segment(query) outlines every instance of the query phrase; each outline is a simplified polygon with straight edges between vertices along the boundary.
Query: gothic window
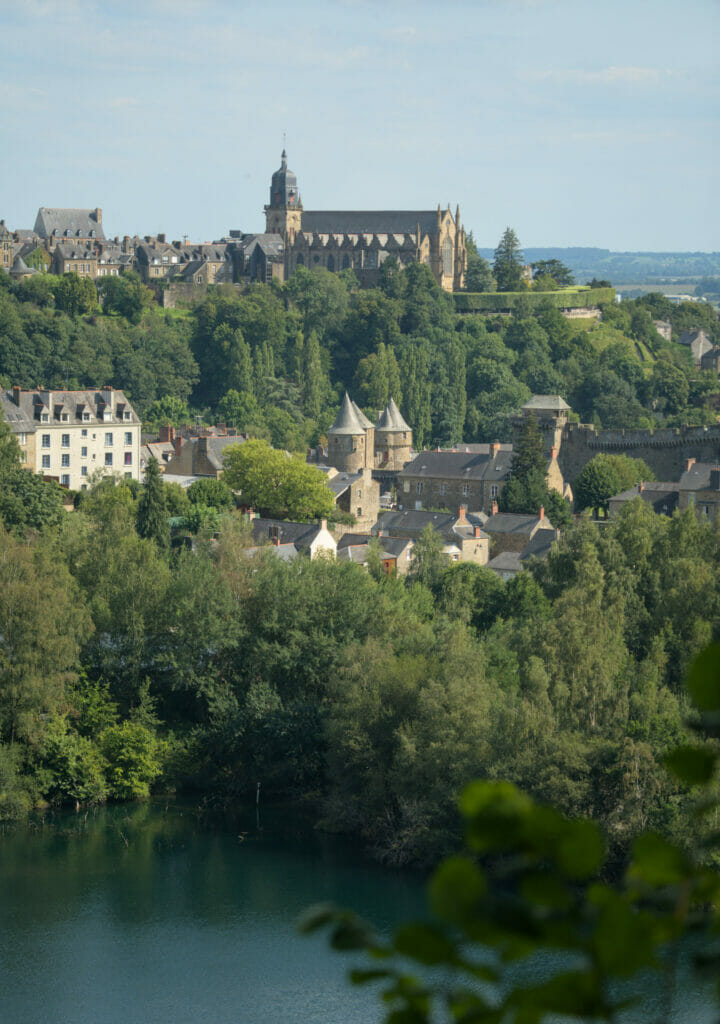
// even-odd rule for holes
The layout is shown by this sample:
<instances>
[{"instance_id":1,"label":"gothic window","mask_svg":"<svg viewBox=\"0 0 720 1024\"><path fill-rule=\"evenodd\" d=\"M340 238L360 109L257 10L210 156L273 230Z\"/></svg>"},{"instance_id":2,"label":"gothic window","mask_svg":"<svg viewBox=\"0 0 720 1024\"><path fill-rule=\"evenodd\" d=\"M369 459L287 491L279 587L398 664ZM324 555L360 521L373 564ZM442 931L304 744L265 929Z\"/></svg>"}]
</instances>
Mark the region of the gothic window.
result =
<instances>
[{"instance_id":1,"label":"gothic window","mask_svg":"<svg viewBox=\"0 0 720 1024\"><path fill-rule=\"evenodd\" d=\"M451 240L447 237L442 246L442 271L444 276L451 276L453 271L452 269L453 259L453 249Z\"/></svg>"},{"instance_id":2,"label":"gothic window","mask_svg":"<svg viewBox=\"0 0 720 1024\"><path fill-rule=\"evenodd\" d=\"M333 255L329 254L327 258L327 267L328 271L335 272L335 260Z\"/></svg>"},{"instance_id":3,"label":"gothic window","mask_svg":"<svg viewBox=\"0 0 720 1024\"><path fill-rule=\"evenodd\" d=\"M348 254L343 255L342 264L342 269L346 269L350 268L350 258Z\"/></svg>"},{"instance_id":4,"label":"gothic window","mask_svg":"<svg viewBox=\"0 0 720 1024\"><path fill-rule=\"evenodd\" d=\"M300 266L304 265L305 261L304 260L304 256L302 253L298 253L296 259L296 266Z\"/></svg>"},{"instance_id":5,"label":"gothic window","mask_svg":"<svg viewBox=\"0 0 720 1024\"><path fill-rule=\"evenodd\" d=\"M365 251L364 258L364 266L369 269L376 269L378 265L377 254L376 250Z\"/></svg>"},{"instance_id":6,"label":"gothic window","mask_svg":"<svg viewBox=\"0 0 720 1024\"><path fill-rule=\"evenodd\" d=\"M313 257L313 261L315 264L319 263L319 260L320 258L318 254L315 254Z\"/></svg>"}]
</instances>

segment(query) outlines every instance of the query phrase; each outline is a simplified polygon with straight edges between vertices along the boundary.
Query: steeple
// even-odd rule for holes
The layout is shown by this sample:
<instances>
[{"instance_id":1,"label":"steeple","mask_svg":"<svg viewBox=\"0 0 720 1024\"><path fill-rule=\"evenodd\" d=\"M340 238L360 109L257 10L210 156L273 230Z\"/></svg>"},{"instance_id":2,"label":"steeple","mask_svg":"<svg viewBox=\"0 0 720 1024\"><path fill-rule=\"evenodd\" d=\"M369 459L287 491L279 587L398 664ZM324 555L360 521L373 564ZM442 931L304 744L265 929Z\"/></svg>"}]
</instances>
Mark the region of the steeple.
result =
<instances>
[{"instance_id":1,"label":"steeple","mask_svg":"<svg viewBox=\"0 0 720 1024\"><path fill-rule=\"evenodd\" d=\"M292 241L296 233L300 231L302 204L296 176L288 167L286 149L282 148L281 165L272 176L270 190L269 204L265 206L266 220L266 232L271 233L277 233Z\"/></svg>"}]
</instances>

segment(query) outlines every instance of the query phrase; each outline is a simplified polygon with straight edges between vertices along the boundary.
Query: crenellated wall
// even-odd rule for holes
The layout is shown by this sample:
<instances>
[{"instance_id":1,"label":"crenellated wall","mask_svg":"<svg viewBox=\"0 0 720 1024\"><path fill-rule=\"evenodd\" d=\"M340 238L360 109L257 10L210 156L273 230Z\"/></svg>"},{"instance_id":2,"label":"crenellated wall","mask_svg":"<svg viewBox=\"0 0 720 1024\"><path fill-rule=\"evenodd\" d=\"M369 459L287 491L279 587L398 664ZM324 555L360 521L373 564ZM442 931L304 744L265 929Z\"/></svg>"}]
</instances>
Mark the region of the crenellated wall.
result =
<instances>
[{"instance_id":1,"label":"crenellated wall","mask_svg":"<svg viewBox=\"0 0 720 1024\"><path fill-rule=\"evenodd\" d=\"M679 479L689 458L704 462L718 462L720 458L720 425L652 430L640 429L596 429L593 425L566 423L562 430L558 460L566 480L572 483L585 465L597 454L623 454L644 460L653 470L659 480L674 481Z\"/></svg>"}]
</instances>

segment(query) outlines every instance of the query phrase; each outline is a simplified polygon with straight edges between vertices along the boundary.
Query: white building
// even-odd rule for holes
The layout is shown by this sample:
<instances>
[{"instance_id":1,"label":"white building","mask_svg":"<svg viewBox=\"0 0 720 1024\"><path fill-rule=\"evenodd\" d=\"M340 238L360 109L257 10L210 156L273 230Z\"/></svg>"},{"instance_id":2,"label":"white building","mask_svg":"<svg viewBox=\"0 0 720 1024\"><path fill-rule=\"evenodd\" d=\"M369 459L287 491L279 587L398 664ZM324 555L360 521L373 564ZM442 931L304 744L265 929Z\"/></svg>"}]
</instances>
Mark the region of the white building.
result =
<instances>
[{"instance_id":1,"label":"white building","mask_svg":"<svg viewBox=\"0 0 720 1024\"><path fill-rule=\"evenodd\" d=\"M87 489L87 479L99 470L103 473L119 473L129 478L140 479L140 445L141 423L122 391L107 388L77 391L25 390L15 387L0 393L0 408L17 439L23 454L23 462L26 467L73 490Z\"/></svg>"}]
</instances>

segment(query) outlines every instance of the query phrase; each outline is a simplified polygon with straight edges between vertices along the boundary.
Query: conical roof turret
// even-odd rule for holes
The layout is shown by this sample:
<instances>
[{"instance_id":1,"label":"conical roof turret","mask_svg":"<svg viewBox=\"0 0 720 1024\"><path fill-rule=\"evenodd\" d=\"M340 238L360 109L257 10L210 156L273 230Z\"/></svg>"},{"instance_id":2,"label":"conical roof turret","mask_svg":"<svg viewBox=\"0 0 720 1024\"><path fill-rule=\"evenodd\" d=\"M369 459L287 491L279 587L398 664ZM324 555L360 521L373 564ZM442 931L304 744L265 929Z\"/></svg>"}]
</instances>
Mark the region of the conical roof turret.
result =
<instances>
[{"instance_id":1,"label":"conical roof turret","mask_svg":"<svg viewBox=\"0 0 720 1024\"><path fill-rule=\"evenodd\" d=\"M357 404L351 398L351 403L360 421L365 428L374 428L374 424L368 419Z\"/></svg>"},{"instance_id":2,"label":"conical roof turret","mask_svg":"<svg viewBox=\"0 0 720 1024\"><path fill-rule=\"evenodd\" d=\"M364 435L366 429L354 405L347 392L346 392L335 421L329 431L328 434Z\"/></svg>"},{"instance_id":3,"label":"conical roof turret","mask_svg":"<svg viewBox=\"0 0 720 1024\"><path fill-rule=\"evenodd\" d=\"M391 397L385 409L380 416L376 428L377 431L386 431L409 432L411 429L404 419L397 405L392 397Z\"/></svg>"}]
</instances>

